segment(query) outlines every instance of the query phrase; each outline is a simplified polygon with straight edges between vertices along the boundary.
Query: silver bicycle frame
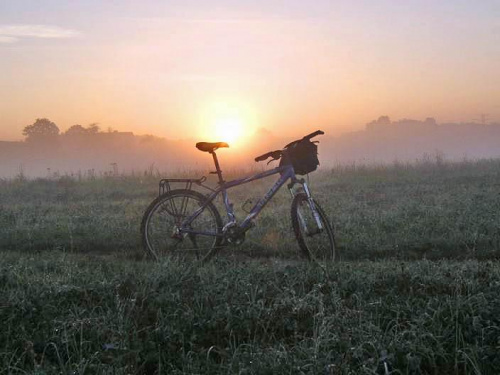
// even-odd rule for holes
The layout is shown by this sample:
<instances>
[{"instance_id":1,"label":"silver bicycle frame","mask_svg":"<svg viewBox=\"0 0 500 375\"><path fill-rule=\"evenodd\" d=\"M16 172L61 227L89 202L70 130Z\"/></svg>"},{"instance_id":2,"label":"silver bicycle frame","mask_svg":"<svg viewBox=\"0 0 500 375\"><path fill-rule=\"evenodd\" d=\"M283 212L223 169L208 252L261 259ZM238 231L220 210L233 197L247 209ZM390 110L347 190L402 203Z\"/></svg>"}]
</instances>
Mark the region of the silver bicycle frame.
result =
<instances>
[{"instance_id":1,"label":"silver bicycle frame","mask_svg":"<svg viewBox=\"0 0 500 375\"><path fill-rule=\"evenodd\" d=\"M230 203L227 190L233 187L239 186L256 180L268 177L272 175L280 173L280 177L265 195L254 206L246 217L239 226L241 230L245 231L251 227L253 221L281 187L290 179L292 187L296 183L305 184L297 179L292 165L282 166L263 172L244 178L222 183L210 194L200 207L191 215L186 218L179 229L180 233L190 233L202 235L216 236L217 235L222 236L222 234L218 234L198 231L187 228L221 192L228 219L228 224L236 224L236 219L232 203Z\"/></svg>"}]
</instances>

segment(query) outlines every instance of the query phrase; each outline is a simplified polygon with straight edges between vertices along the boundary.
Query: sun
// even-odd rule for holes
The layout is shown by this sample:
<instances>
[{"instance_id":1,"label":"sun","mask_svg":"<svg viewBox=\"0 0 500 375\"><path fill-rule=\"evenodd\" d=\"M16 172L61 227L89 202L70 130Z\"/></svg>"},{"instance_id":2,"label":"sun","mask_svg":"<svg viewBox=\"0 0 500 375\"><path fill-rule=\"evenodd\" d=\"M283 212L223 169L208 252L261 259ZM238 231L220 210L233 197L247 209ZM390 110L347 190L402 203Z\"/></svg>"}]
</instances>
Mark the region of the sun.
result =
<instances>
[{"instance_id":1,"label":"sun","mask_svg":"<svg viewBox=\"0 0 500 375\"><path fill-rule=\"evenodd\" d=\"M234 99L230 100L215 100L209 103L201 109L199 123L201 128L200 132L200 136L211 142L226 142L231 146L244 144L246 139L252 134L256 121L255 112L251 106L244 102Z\"/></svg>"},{"instance_id":2,"label":"sun","mask_svg":"<svg viewBox=\"0 0 500 375\"><path fill-rule=\"evenodd\" d=\"M227 117L222 117L215 120L214 129L215 133L214 136L221 141L229 143L229 144L234 143L242 137L244 128L243 119L233 116L229 116Z\"/></svg>"}]
</instances>

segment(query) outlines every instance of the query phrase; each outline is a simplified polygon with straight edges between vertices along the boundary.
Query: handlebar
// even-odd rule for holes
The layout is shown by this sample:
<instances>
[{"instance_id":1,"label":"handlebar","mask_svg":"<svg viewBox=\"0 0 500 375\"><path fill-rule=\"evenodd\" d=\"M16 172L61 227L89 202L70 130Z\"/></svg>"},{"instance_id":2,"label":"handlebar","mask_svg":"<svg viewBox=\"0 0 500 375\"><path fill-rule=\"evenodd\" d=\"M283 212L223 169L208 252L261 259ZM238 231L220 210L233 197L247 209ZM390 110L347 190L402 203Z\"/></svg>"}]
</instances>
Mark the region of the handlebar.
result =
<instances>
[{"instance_id":1,"label":"handlebar","mask_svg":"<svg viewBox=\"0 0 500 375\"><path fill-rule=\"evenodd\" d=\"M277 160L281 158L282 154L282 150L275 150L256 157L255 160L257 162L263 161L272 156L273 160ZM287 148L293 145L302 141L307 141L319 135L323 135L324 131L318 130L305 136L302 139L294 141L286 145L284 148Z\"/></svg>"},{"instance_id":2,"label":"handlebar","mask_svg":"<svg viewBox=\"0 0 500 375\"><path fill-rule=\"evenodd\" d=\"M314 137L319 135L323 135L325 133L323 132L324 131L318 130L305 136L301 139L300 140L296 140L286 145L284 148L288 148L295 144L296 144L303 141L308 141Z\"/></svg>"},{"instance_id":3,"label":"handlebar","mask_svg":"<svg viewBox=\"0 0 500 375\"><path fill-rule=\"evenodd\" d=\"M275 150L262 155L255 158L255 161L258 162L263 161L271 157L274 159L279 159L281 156L282 151L280 150Z\"/></svg>"},{"instance_id":4,"label":"handlebar","mask_svg":"<svg viewBox=\"0 0 500 375\"><path fill-rule=\"evenodd\" d=\"M302 138L302 140L309 140L316 136L321 135L325 134L324 133L323 131L319 130L316 131Z\"/></svg>"}]
</instances>

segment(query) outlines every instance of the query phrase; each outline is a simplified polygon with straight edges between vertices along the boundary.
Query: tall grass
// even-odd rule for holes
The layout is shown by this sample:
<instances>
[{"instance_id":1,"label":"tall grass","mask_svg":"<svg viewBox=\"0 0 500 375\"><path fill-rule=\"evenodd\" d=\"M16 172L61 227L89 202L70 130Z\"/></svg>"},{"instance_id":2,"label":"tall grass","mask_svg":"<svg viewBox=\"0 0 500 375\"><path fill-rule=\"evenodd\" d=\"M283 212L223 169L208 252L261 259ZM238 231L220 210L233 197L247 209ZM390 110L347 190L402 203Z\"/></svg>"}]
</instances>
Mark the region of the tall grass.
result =
<instances>
[{"instance_id":1,"label":"tall grass","mask_svg":"<svg viewBox=\"0 0 500 375\"><path fill-rule=\"evenodd\" d=\"M335 226L342 257L346 261L321 267L301 261L290 228L290 196L282 190L261 215L244 246L232 248L204 266L166 261L157 263L144 259L139 237L139 223L145 207L158 192L155 174L80 179L69 176L33 180L26 178L0 180L0 294L0 374L398 374L500 374L500 268L496 260L500 244L499 207L500 161L465 162L459 164L439 163L369 167L352 166L325 170L311 175L310 186ZM269 180L235 189L231 195L235 203L261 196L273 182ZM238 177L241 171L234 171L226 178ZM236 204L238 218L245 212Z\"/></svg>"},{"instance_id":2,"label":"tall grass","mask_svg":"<svg viewBox=\"0 0 500 375\"><path fill-rule=\"evenodd\" d=\"M497 258L500 245L500 197L497 192L500 181L500 160L483 160L458 163L444 163L397 164L390 166L345 166L313 173L310 180L312 190L334 224L343 259L365 259L388 258L407 259L436 258ZM136 257L142 254L138 229L143 211L158 192L158 176L146 174L141 175L80 179L64 176L57 179L17 179L0 181L0 248L19 251L43 251L55 248L73 252L121 252ZM257 219L256 228L249 232L248 242L236 251L251 255L256 254L283 257L298 257L290 223L290 195L283 188ZM241 207L248 198L260 199L275 180L271 178L232 189L230 195L240 219L247 216ZM227 180L245 175L249 171L232 171L226 176ZM198 177L203 174L197 171L194 176ZM210 184L216 185L212 176ZM179 176L188 176L183 171ZM218 205L223 215L223 206Z\"/></svg>"},{"instance_id":3,"label":"tall grass","mask_svg":"<svg viewBox=\"0 0 500 375\"><path fill-rule=\"evenodd\" d=\"M237 262L221 259L202 267L173 263L130 262L114 257L101 258L50 252L30 257L9 253L1 253L0 278L0 317L3 323L0 333L0 367L4 373L145 374L228 374L238 373L261 374L295 373L314 374L384 374L384 358L387 367L403 374L494 374L500 372L499 319L500 268L497 263L472 261L362 262L342 263L322 269L307 263L288 264L281 262Z\"/></svg>"}]
</instances>

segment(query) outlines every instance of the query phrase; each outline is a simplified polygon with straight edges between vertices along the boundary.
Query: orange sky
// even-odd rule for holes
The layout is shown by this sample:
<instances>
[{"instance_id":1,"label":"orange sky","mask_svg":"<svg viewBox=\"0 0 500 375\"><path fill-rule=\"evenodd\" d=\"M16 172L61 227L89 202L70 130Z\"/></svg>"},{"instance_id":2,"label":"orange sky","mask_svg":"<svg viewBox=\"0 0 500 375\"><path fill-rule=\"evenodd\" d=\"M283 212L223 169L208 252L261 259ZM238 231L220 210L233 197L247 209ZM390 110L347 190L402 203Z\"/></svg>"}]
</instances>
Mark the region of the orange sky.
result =
<instances>
[{"instance_id":1,"label":"orange sky","mask_svg":"<svg viewBox=\"0 0 500 375\"><path fill-rule=\"evenodd\" d=\"M219 138L214 129L222 123L235 123L249 133L262 126L278 134L297 136L320 127L331 134L362 128L365 123L381 115L388 115L395 119L435 117L441 122L469 121L486 112L491 120L500 120L500 2L491 0L479 3L471 1L396 1L319 1L307 5L302 1L172 1L167 5L159 1L124 1L120 7L95 1L48 1L44 8L29 0L5 0L0 8L0 139L22 139L22 129L39 117L48 117L63 130L74 124L99 123L103 129L111 128L174 138Z\"/></svg>"}]
</instances>

